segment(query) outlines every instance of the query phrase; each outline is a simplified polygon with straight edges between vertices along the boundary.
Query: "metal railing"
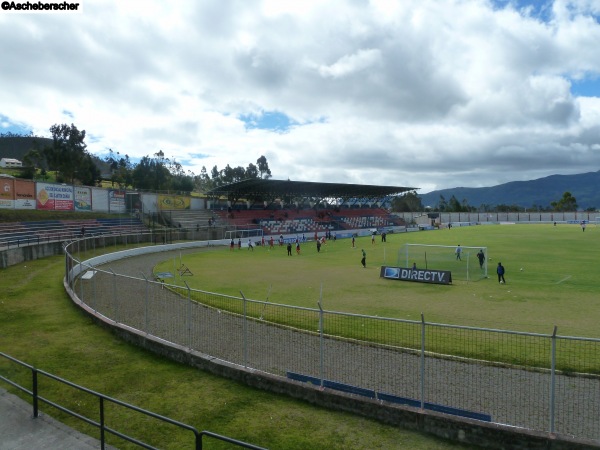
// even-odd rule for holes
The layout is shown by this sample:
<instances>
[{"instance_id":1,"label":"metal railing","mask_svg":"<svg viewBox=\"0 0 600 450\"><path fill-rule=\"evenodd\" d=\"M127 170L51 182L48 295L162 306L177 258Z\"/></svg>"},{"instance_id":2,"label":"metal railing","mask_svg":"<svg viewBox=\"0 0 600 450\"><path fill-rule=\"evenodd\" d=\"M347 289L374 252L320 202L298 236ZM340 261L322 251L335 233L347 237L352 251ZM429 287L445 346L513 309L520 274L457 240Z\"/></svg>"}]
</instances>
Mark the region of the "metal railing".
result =
<instances>
[{"instance_id":1,"label":"metal railing","mask_svg":"<svg viewBox=\"0 0 600 450\"><path fill-rule=\"evenodd\" d=\"M199 431L192 426L152 412L97 392L76 384L52 374L36 368L4 353L0 352L1 357L29 370L31 374L31 390L0 374L0 379L19 390L32 396L33 418L39 417L39 410L40 402L51 406L65 413L77 418L99 430L101 448L106 449L106 434L110 434L141 447L148 449L156 448L138 439L117 430L106 425L107 421L107 403L113 404L190 432L194 434L194 449L199 450L203 449L203 438L207 437L230 443L243 448L259 450L264 450L263 448L208 431ZM98 402L98 419L92 419L80 413L42 396L39 381L40 375L70 387L82 393L88 394L96 398Z\"/></svg>"},{"instance_id":2,"label":"metal railing","mask_svg":"<svg viewBox=\"0 0 600 450\"><path fill-rule=\"evenodd\" d=\"M530 333L434 323L418 320L406 320L351 314L315 308L303 308L202 291L153 280L151 276L120 275L127 268L132 270L132 258L107 264L108 269L95 266L76 257L79 244L75 243L66 252L67 281L73 294L97 314L167 342L245 367L281 376L329 386L378 399L438 410L522 428L598 440L600 436L600 339L559 336L555 328L548 333Z\"/></svg>"}]
</instances>

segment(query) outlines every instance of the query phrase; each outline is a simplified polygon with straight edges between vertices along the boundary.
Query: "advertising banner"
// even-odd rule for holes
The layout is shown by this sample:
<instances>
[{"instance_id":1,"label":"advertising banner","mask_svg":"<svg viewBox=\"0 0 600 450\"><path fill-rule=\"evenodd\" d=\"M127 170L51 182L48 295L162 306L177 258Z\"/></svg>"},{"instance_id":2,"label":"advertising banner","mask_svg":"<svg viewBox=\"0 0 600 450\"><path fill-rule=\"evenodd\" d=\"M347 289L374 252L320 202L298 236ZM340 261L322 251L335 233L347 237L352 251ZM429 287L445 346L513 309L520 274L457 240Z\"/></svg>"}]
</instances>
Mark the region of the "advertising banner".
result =
<instances>
[{"instance_id":1,"label":"advertising banner","mask_svg":"<svg viewBox=\"0 0 600 450\"><path fill-rule=\"evenodd\" d=\"M87 187L78 186L74 188L75 202L75 211L92 211L92 200L91 189Z\"/></svg>"},{"instance_id":2,"label":"advertising banner","mask_svg":"<svg viewBox=\"0 0 600 450\"><path fill-rule=\"evenodd\" d=\"M162 210L190 209L190 197L180 196L158 195L158 208Z\"/></svg>"},{"instance_id":3,"label":"advertising banner","mask_svg":"<svg viewBox=\"0 0 600 450\"><path fill-rule=\"evenodd\" d=\"M14 178L8 178L0 177L0 208L5 209L11 208L10 209L14 208L15 193L15 189L14 185L15 181Z\"/></svg>"},{"instance_id":4,"label":"advertising banner","mask_svg":"<svg viewBox=\"0 0 600 450\"><path fill-rule=\"evenodd\" d=\"M74 206L74 197L73 186L59 184L39 183L36 183L36 205L37 209L46 210L73 210Z\"/></svg>"},{"instance_id":5,"label":"advertising banner","mask_svg":"<svg viewBox=\"0 0 600 450\"><path fill-rule=\"evenodd\" d=\"M109 212L109 191L105 189L96 188L92 188L92 203L94 212Z\"/></svg>"},{"instance_id":6,"label":"advertising banner","mask_svg":"<svg viewBox=\"0 0 600 450\"><path fill-rule=\"evenodd\" d=\"M23 180L15 180L15 209L36 209L35 186L35 182L31 181Z\"/></svg>"},{"instance_id":7,"label":"advertising banner","mask_svg":"<svg viewBox=\"0 0 600 450\"><path fill-rule=\"evenodd\" d=\"M126 192L119 190L109 190L109 212L114 213L125 213L126 211L125 200L125 196Z\"/></svg>"},{"instance_id":8,"label":"advertising banner","mask_svg":"<svg viewBox=\"0 0 600 450\"><path fill-rule=\"evenodd\" d=\"M380 278L392 279L400 281L409 281L434 284L451 284L452 282L451 271L445 271L422 269L417 269L398 267L381 266Z\"/></svg>"}]
</instances>

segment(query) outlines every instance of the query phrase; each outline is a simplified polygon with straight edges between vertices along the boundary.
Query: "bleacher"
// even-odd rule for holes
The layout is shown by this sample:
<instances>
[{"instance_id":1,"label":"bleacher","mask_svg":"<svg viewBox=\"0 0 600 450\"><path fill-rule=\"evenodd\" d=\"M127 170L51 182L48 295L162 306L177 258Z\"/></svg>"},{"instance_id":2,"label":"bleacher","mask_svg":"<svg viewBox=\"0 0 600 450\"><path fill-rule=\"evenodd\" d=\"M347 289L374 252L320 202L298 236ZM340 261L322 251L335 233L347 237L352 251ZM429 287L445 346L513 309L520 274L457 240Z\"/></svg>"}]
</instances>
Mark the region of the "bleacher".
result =
<instances>
[{"instance_id":1,"label":"bleacher","mask_svg":"<svg viewBox=\"0 0 600 450\"><path fill-rule=\"evenodd\" d=\"M164 221L172 227L189 230L193 230L209 226L209 220L211 225L217 225L219 217L210 210L205 209L203 210L166 210L160 211Z\"/></svg>"},{"instance_id":2,"label":"bleacher","mask_svg":"<svg viewBox=\"0 0 600 450\"><path fill-rule=\"evenodd\" d=\"M86 236L132 233L147 231L146 227L140 219L134 218L98 218L99 219L63 220L33 221L9 223L0 223L0 247L7 247L27 245L39 243L80 238L83 230Z\"/></svg>"},{"instance_id":3,"label":"bleacher","mask_svg":"<svg viewBox=\"0 0 600 450\"><path fill-rule=\"evenodd\" d=\"M344 228L349 229L374 228L378 229L383 227L400 226L405 225L404 221L396 217L391 215L386 210L374 208L372 209L355 209L341 210L339 215L333 216L336 220L343 224Z\"/></svg>"},{"instance_id":4,"label":"bleacher","mask_svg":"<svg viewBox=\"0 0 600 450\"><path fill-rule=\"evenodd\" d=\"M338 210L319 210L307 209L261 210L244 209L215 212L219 217L220 222L242 228L261 227L265 235L271 235L305 233L311 235L315 232L333 231L347 229L378 228L404 225L403 221L391 215L385 210L378 208L343 208Z\"/></svg>"}]
</instances>

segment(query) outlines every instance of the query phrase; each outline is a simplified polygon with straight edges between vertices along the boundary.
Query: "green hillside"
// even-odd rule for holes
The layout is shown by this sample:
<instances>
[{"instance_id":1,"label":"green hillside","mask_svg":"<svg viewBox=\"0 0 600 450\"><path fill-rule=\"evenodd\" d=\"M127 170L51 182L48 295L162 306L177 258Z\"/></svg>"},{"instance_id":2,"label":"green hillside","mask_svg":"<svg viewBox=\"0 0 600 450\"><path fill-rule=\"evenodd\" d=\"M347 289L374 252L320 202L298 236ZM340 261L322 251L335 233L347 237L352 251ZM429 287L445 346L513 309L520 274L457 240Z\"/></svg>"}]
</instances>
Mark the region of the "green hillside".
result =
<instances>
[{"instance_id":1,"label":"green hillside","mask_svg":"<svg viewBox=\"0 0 600 450\"><path fill-rule=\"evenodd\" d=\"M576 198L579 209L600 208L600 192L597 188L600 184L600 171L581 174L571 175L554 175L534 180L511 182L491 187L475 188L459 187L435 191L425 194L419 195L424 206L430 206L434 208L438 203L442 195L447 202L453 195L460 202L466 200L468 205L478 208L482 205L494 206L499 205L515 205L527 208L538 206L545 208L550 206L550 202L559 201L567 190Z\"/></svg>"},{"instance_id":2,"label":"green hillside","mask_svg":"<svg viewBox=\"0 0 600 450\"><path fill-rule=\"evenodd\" d=\"M40 150L47 146L51 146L53 142L52 138L36 137L9 136L11 137L2 136L0 139L0 158L13 158L22 161L25 155L30 151L36 148L36 144ZM110 173L110 168L108 164L95 156L91 156L102 173Z\"/></svg>"}]
</instances>

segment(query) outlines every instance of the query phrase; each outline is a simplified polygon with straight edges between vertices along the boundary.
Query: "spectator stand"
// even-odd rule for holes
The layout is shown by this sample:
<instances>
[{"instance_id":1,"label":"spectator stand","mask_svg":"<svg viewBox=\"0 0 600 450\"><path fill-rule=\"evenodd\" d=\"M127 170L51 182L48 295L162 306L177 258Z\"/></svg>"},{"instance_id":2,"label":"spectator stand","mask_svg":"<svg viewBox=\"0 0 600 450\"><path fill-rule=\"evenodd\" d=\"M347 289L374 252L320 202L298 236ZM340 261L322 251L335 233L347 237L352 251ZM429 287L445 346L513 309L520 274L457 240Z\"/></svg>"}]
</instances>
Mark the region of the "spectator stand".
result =
<instances>
[{"instance_id":1,"label":"spectator stand","mask_svg":"<svg viewBox=\"0 0 600 450\"><path fill-rule=\"evenodd\" d=\"M144 232L148 230L139 218L99 218L98 219L66 220L30 221L0 224L0 247L16 247L55 241L60 241L78 238L82 236L82 232L89 236Z\"/></svg>"}]
</instances>

